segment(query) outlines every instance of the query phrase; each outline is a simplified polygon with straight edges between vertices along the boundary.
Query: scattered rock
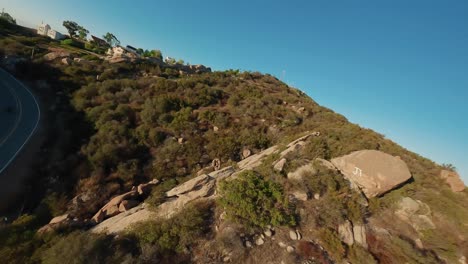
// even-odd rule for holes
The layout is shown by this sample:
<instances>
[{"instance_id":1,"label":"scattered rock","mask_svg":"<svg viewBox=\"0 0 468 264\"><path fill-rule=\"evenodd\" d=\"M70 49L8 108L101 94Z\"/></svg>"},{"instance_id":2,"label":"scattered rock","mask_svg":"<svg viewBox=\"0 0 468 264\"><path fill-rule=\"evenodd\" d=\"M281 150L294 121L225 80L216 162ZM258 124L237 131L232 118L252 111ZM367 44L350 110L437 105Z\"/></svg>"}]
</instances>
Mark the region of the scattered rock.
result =
<instances>
[{"instance_id":1,"label":"scattered rock","mask_svg":"<svg viewBox=\"0 0 468 264\"><path fill-rule=\"evenodd\" d=\"M220 214L219 219L222 220L226 220L227 213L224 211Z\"/></svg>"},{"instance_id":2,"label":"scattered rock","mask_svg":"<svg viewBox=\"0 0 468 264\"><path fill-rule=\"evenodd\" d=\"M287 178L290 180L302 180L303 175L308 173L313 174L317 173L316 172L316 171L312 165L313 164L308 164L298 168L293 172L288 173Z\"/></svg>"},{"instance_id":3,"label":"scattered rock","mask_svg":"<svg viewBox=\"0 0 468 264\"><path fill-rule=\"evenodd\" d=\"M221 168L221 163L220 159L216 159L218 158L214 159L213 158L212 164L212 166L216 172L218 170Z\"/></svg>"},{"instance_id":4,"label":"scattered rock","mask_svg":"<svg viewBox=\"0 0 468 264\"><path fill-rule=\"evenodd\" d=\"M301 190L297 190L292 193L292 195L293 195L295 199L302 201L307 201L308 199L308 193L305 191Z\"/></svg>"},{"instance_id":5,"label":"scattered rock","mask_svg":"<svg viewBox=\"0 0 468 264\"><path fill-rule=\"evenodd\" d=\"M350 221L348 220L347 219L344 223L339 225L338 229L338 233L341 240L342 241L349 246L350 246L354 244L354 239L352 225Z\"/></svg>"},{"instance_id":6,"label":"scattered rock","mask_svg":"<svg viewBox=\"0 0 468 264\"><path fill-rule=\"evenodd\" d=\"M219 130L220 129L216 126L213 126L213 130L214 132L218 132Z\"/></svg>"},{"instance_id":7,"label":"scattered rock","mask_svg":"<svg viewBox=\"0 0 468 264\"><path fill-rule=\"evenodd\" d=\"M58 216L53 218L49 223L50 224L56 224L64 221L68 219L69 219L69 214L63 214L65 215Z\"/></svg>"},{"instance_id":8,"label":"scattered rock","mask_svg":"<svg viewBox=\"0 0 468 264\"><path fill-rule=\"evenodd\" d=\"M138 201L132 200L125 200L121 202L119 206L119 211L122 212L128 211L130 209L138 205L139 203Z\"/></svg>"},{"instance_id":9,"label":"scattered rock","mask_svg":"<svg viewBox=\"0 0 468 264\"><path fill-rule=\"evenodd\" d=\"M293 248L295 247L289 246L288 245L286 249L288 253L293 253L295 249Z\"/></svg>"},{"instance_id":10,"label":"scattered rock","mask_svg":"<svg viewBox=\"0 0 468 264\"><path fill-rule=\"evenodd\" d=\"M153 179L153 180L145 184L142 184L138 185L137 190L138 194L141 195L148 195L153 187L157 185L159 182L159 180L155 179Z\"/></svg>"},{"instance_id":11,"label":"scattered rock","mask_svg":"<svg viewBox=\"0 0 468 264\"><path fill-rule=\"evenodd\" d=\"M286 244L282 242L278 242L278 244L281 248L285 248L288 246Z\"/></svg>"},{"instance_id":12,"label":"scattered rock","mask_svg":"<svg viewBox=\"0 0 468 264\"><path fill-rule=\"evenodd\" d=\"M320 198L320 194L319 193L315 193L314 195L314 199L319 200Z\"/></svg>"},{"instance_id":13,"label":"scattered rock","mask_svg":"<svg viewBox=\"0 0 468 264\"><path fill-rule=\"evenodd\" d=\"M424 246L421 239L419 238L418 237L415 241L414 240L415 244L419 249L424 249Z\"/></svg>"},{"instance_id":14,"label":"scattered rock","mask_svg":"<svg viewBox=\"0 0 468 264\"><path fill-rule=\"evenodd\" d=\"M360 151L356 151L348 155L333 159L331 161L344 175L347 178L356 185L363 191L367 198L369 198L381 195L399 186L411 178L411 174L405 162L398 158L380 151L372 150L362 150Z\"/></svg>"},{"instance_id":15,"label":"scattered rock","mask_svg":"<svg viewBox=\"0 0 468 264\"><path fill-rule=\"evenodd\" d=\"M185 138L180 137L182 138L178 138L178 142L179 144L183 144L185 140L183 139Z\"/></svg>"},{"instance_id":16,"label":"scattered rock","mask_svg":"<svg viewBox=\"0 0 468 264\"><path fill-rule=\"evenodd\" d=\"M249 157L250 155L251 157L251 150L249 149L244 149L242 153L242 155L244 159Z\"/></svg>"},{"instance_id":17,"label":"scattered rock","mask_svg":"<svg viewBox=\"0 0 468 264\"><path fill-rule=\"evenodd\" d=\"M267 237L272 237L273 234L271 230L270 229L266 229L264 232L264 235Z\"/></svg>"},{"instance_id":18,"label":"scattered rock","mask_svg":"<svg viewBox=\"0 0 468 264\"><path fill-rule=\"evenodd\" d=\"M263 238L259 237L259 239L258 237L255 243L257 244L255 245L263 245L264 243L265 242Z\"/></svg>"},{"instance_id":19,"label":"scattered rock","mask_svg":"<svg viewBox=\"0 0 468 264\"><path fill-rule=\"evenodd\" d=\"M245 240L245 246L248 248L252 248L252 244L251 241L247 240L246 242Z\"/></svg>"},{"instance_id":20,"label":"scattered rock","mask_svg":"<svg viewBox=\"0 0 468 264\"><path fill-rule=\"evenodd\" d=\"M466 257L465 256L461 256L459 259L459 263L462 264L467 264L466 259Z\"/></svg>"},{"instance_id":21,"label":"scattered rock","mask_svg":"<svg viewBox=\"0 0 468 264\"><path fill-rule=\"evenodd\" d=\"M302 237L301 233L297 230L296 231L297 240L301 240L302 238Z\"/></svg>"},{"instance_id":22,"label":"scattered rock","mask_svg":"<svg viewBox=\"0 0 468 264\"><path fill-rule=\"evenodd\" d=\"M455 172L446 170L442 170L440 174L440 177L445 180L450 187L453 192L461 192L465 190L465 186L463 181L461 180L459 175Z\"/></svg>"},{"instance_id":23,"label":"scattered rock","mask_svg":"<svg viewBox=\"0 0 468 264\"><path fill-rule=\"evenodd\" d=\"M287 161L284 157L277 162L273 164L275 165L273 167L275 171L282 172Z\"/></svg>"},{"instance_id":24,"label":"scattered rock","mask_svg":"<svg viewBox=\"0 0 468 264\"><path fill-rule=\"evenodd\" d=\"M363 247L367 249L368 247L366 235L366 229L364 225L354 225L353 227L354 241Z\"/></svg>"},{"instance_id":25,"label":"scattered rock","mask_svg":"<svg viewBox=\"0 0 468 264\"><path fill-rule=\"evenodd\" d=\"M292 240L299 240L303 237L302 236L298 230L290 230L289 235Z\"/></svg>"},{"instance_id":26,"label":"scattered rock","mask_svg":"<svg viewBox=\"0 0 468 264\"><path fill-rule=\"evenodd\" d=\"M290 230L289 235L292 240L298 240L297 234L294 230Z\"/></svg>"},{"instance_id":27,"label":"scattered rock","mask_svg":"<svg viewBox=\"0 0 468 264\"><path fill-rule=\"evenodd\" d=\"M73 62L72 61L69 57L66 57L62 59L61 62L65 65L69 65Z\"/></svg>"}]
</instances>

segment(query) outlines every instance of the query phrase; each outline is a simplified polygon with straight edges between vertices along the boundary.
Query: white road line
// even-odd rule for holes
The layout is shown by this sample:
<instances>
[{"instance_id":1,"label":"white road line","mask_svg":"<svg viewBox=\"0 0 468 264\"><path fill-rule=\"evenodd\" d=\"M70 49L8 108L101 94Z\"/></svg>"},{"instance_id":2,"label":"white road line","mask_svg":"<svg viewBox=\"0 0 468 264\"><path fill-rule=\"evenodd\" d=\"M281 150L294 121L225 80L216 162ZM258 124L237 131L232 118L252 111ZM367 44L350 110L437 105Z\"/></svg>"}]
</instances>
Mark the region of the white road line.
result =
<instances>
[{"instance_id":1,"label":"white road line","mask_svg":"<svg viewBox=\"0 0 468 264\"><path fill-rule=\"evenodd\" d=\"M15 159L18 154L23 148L28 141L35 132L38 126L41 116L40 108L38 103L31 91L27 88L20 82L16 79L9 73L5 71L1 68L0 71L2 71L5 73L12 79L18 83L30 94L34 101L36 105L38 112L38 117L35 125L33 129L25 141L12 157L10 159L3 168L0 169L0 174L8 167L11 162Z\"/></svg>"},{"instance_id":2,"label":"white road line","mask_svg":"<svg viewBox=\"0 0 468 264\"><path fill-rule=\"evenodd\" d=\"M6 85L8 89L14 97L15 99L17 108L19 108L19 114L16 119L13 127L3 140L0 143L0 147L3 145L14 132L17 128L21 120L22 114L22 104L18 96L12 88L7 85ZM5 81L2 82L6 83Z\"/></svg>"}]
</instances>

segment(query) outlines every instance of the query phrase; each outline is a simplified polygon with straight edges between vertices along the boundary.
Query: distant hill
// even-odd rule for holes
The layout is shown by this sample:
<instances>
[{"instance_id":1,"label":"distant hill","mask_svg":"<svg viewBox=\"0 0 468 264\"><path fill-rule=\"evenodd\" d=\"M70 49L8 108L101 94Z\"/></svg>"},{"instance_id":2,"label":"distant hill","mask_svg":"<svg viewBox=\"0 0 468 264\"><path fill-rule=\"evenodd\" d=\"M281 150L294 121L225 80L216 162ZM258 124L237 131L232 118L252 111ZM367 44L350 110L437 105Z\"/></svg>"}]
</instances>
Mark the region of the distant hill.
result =
<instances>
[{"instance_id":1,"label":"distant hill","mask_svg":"<svg viewBox=\"0 0 468 264\"><path fill-rule=\"evenodd\" d=\"M34 175L24 184L30 187L19 201L26 201L21 216L12 222L4 223L0 230L0 256L9 263L67 263L72 259L77 263L392 263L465 263L468 252L468 192L456 173L400 146L378 133L351 123L343 116L318 104L300 90L290 87L273 76L256 72L241 72L237 70L215 71L203 66L192 67L168 63L152 58L112 59L113 63L86 50L25 33L17 27L2 23L0 29L1 65L29 85L39 97L47 121L42 124L48 135L34 164Z\"/></svg>"}]
</instances>

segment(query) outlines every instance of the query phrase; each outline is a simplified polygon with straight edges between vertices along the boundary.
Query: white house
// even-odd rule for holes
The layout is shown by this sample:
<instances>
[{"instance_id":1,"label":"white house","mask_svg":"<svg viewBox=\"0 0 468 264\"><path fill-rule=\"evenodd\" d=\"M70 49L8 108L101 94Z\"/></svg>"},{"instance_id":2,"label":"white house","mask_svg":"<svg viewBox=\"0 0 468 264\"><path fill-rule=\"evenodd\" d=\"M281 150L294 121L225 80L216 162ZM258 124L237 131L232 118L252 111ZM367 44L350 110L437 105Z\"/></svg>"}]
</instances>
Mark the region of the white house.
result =
<instances>
[{"instance_id":1,"label":"white house","mask_svg":"<svg viewBox=\"0 0 468 264\"><path fill-rule=\"evenodd\" d=\"M51 30L51 27L47 24L43 24L39 25L39 26L37 30L37 34L45 36L49 35L48 34L49 30Z\"/></svg>"},{"instance_id":2,"label":"white house","mask_svg":"<svg viewBox=\"0 0 468 264\"><path fill-rule=\"evenodd\" d=\"M51 39L58 40L64 39L65 37L64 35L57 31L52 29L51 29L49 30L48 31L47 36L51 38Z\"/></svg>"}]
</instances>

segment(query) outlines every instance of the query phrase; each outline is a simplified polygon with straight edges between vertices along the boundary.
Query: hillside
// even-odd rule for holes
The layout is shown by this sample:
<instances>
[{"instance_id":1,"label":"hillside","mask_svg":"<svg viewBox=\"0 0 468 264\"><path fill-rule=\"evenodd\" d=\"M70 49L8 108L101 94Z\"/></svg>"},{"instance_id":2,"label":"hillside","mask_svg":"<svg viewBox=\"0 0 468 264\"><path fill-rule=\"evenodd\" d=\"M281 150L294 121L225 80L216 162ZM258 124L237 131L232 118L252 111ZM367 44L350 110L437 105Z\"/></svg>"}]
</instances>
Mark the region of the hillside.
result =
<instances>
[{"instance_id":1,"label":"hillside","mask_svg":"<svg viewBox=\"0 0 468 264\"><path fill-rule=\"evenodd\" d=\"M154 59L124 59L118 62L103 59L90 52L46 39L7 24L0 24L0 44L1 64L30 87L41 101L45 119L41 123L48 134L32 167L34 172L24 185L30 187L17 201L26 201L20 217L0 226L0 256L8 263L323 263L465 263L468 256L468 191L460 182L456 173L400 146L378 133L351 123L343 116L318 104L302 92L267 74L234 70L212 72L209 68L170 64ZM16 212L19 205L11 203L10 211Z\"/></svg>"}]
</instances>

